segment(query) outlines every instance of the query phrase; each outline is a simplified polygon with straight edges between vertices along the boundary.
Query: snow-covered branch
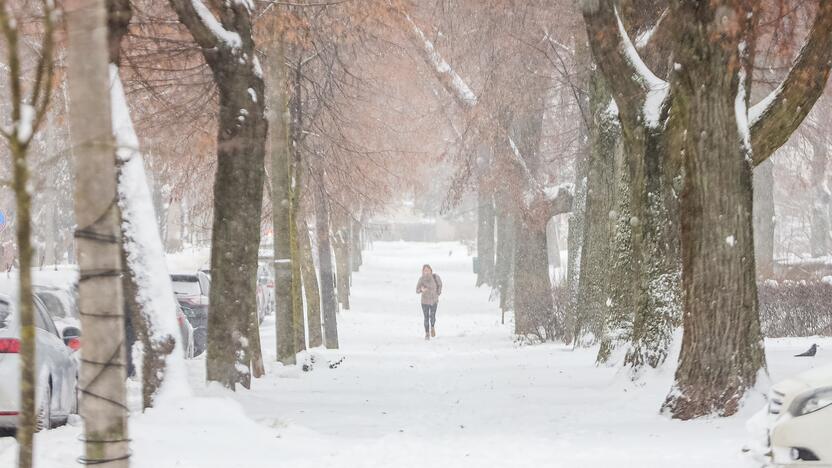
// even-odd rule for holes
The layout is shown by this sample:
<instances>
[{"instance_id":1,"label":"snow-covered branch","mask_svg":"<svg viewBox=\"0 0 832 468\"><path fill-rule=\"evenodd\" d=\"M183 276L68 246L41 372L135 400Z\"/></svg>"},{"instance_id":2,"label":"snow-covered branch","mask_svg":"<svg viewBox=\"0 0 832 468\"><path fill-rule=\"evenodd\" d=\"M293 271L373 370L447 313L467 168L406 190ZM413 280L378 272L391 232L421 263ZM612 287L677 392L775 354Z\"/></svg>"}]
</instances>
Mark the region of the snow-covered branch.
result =
<instances>
[{"instance_id":1,"label":"snow-covered branch","mask_svg":"<svg viewBox=\"0 0 832 468\"><path fill-rule=\"evenodd\" d=\"M414 32L414 41L416 45L423 53L425 60L432 69L441 83L446 89L463 107L472 108L477 105L478 99L476 95L467 84L449 65L436 50L433 43L416 24L409 15L403 15Z\"/></svg>"},{"instance_id":2,"label":"snow-covered branch","mask_svg":"<svg viewBox=\"0 0 832 468\"><path fill-rule=\"evenodd\" d=\"M749 110L749 118L754 165L764 161L778 148L783 145L808 114L816 101L822 93L826 85L832 64L832 2L824 1L819 2L817 13L805 43L785 79L775 90Z\"/></svg>"},{"instance_id":3,"label":"snow-covered branch","mask_svg":"<svg viewBox=\"0 0 832 468\"><path fill-rule=\"evenodd\" d=\"M654 127L659 125L661 113L668 94L669 84L656 76L643 61L628 35L613 1L609 0L584 1L583 13L591 46L596 61L606 76L616 76L615 80L607 80L621 113L622 117L641 120L648 126Z\"/></svg>"}]
</instances>

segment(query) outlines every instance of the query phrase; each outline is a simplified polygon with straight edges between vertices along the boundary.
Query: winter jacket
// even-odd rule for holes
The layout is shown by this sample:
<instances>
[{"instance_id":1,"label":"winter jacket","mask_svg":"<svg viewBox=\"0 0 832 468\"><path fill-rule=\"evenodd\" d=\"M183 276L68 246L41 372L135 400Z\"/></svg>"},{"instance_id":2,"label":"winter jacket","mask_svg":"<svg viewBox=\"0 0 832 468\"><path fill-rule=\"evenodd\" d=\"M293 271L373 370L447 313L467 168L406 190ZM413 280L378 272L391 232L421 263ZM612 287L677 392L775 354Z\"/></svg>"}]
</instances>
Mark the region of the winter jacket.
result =
<instances>
[{"instance_id":1,"label":"winter jacket","mask_svg":"<svg viewBox=\"0 0 832 468\"><path fill-rule=\"evenodd\" d=\"M442 282L440 277L436 274L430 275L422 275L417 282L416 291L417 293L421 293L421 304L434 305L438 303L438 299L442 291Z\"/></svg>"}]
</instances>

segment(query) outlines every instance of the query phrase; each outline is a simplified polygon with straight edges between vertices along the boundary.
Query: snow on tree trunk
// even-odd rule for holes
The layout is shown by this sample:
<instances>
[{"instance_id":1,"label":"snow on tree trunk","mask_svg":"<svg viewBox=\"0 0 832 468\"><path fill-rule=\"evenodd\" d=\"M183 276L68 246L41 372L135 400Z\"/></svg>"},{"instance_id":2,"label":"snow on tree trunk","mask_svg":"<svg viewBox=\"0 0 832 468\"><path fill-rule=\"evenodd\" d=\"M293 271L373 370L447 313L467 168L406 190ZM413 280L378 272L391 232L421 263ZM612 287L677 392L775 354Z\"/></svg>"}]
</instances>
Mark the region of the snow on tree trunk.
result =
<instances>
[{"instance_id":1,"label":"snow on tree trunk","mask_svg":"<svg viewBox=\"0 0 832 468\"><path fill-rule=\"evenodd\" d=\"M189 394L182 347L176 315L176 300L165 261L165 255L157 224L155 212L137 136L134 131L117 65L110 64L110 96L113 130L117 146L116 154L118 165L118 196L122 225L122 239L127 268L136 287L135 301L144 324L142 328L145 337L144 364L143 373L145 377L143 393L144 407L152 406L157 396L180 397Z\"/></svg>"},{"instance_id":2,"label":"snow on tree trunk","mask_svg":"<svg viewBox=\"0 0 832 468\"><path fill-rule=\"evenodd\" d=\"M670 177L677 172L664 156L667 152L665 148L664 133L654 132L648 129L643 149L638 150L644 157L633 158L636 177L631 192L639 196L630 202L631 215L636 220L634 252L640 256L635 281L636 292L633 305L635 314L633 320L629 347L624 361L636 372L645 365L655 368L663 364L668 354L674 332L679 323L681 312L681 268L678 232L678 211L670 184Z\"/></svg>"},{"instance_id":3,"label":"snow on tree trunk","mask_svg":"<svg viewBox=\"0 0 832 468\"><path fill-rule=\"evenodd\" d=\"M636 278L635 262L633 258L631 212L629 207L631 202L630 160L624 151L623 142L619 141L616 147L614 157L614 183L615 197L614 208L610 215L613 230L610 249L609 284L607 291L608 295L604 302L605 310L603 327L598 355L596 361L600 364L608 362L615 350L629 341L632 334L633 310L635 288L633 284Z\"/></svg>"},{"instance_id":4,"label":"snow on tree trunk","mask_svg":"<svg viewBox=\"0 0 832 468\"><path fill-rule=\"evenodd\" d=\"M611 278L608 263L613 232L610 214L613 208L613 181L615 165L615 150L620 134L620 128L617 121L617 114L611 110L610 97L604 86L600 72L595 71L590 78L590 103L591 124L586 165L586 195L583 226L583 242L580 262L575 315L580 328L590 331L596 339L602 337L607 309L608 288L615 279Z\"/></svg>"}]
</instances>

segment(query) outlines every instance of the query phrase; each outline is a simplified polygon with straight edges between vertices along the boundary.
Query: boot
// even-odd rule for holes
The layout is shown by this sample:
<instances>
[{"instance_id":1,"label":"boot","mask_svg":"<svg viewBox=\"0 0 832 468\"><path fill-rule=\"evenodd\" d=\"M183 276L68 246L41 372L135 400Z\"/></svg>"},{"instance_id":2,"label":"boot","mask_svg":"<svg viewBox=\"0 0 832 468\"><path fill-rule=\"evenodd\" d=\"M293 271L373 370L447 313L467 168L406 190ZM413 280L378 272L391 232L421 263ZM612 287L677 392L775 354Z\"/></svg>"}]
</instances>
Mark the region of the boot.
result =
<instances>
[{"instance_id":1,"label":"boot","mask_svg":"<svg viewBox=\"0 0 832 468\"><path fill-rule=\"evenodd\" d=\"M431 337L435 337L436 336L435 327L432 326L430 330L430 335Z\"/></svg>"},{"instance_id":2,"label":"boot","mask_svg":"<svg viewBox=\"0 0 832 468\"><path fill-rule=\"evenodd\" d=\"M426 330L425 335L425 340L428 341L430 340L430 335Z\"/></svg>"}]
</instances>

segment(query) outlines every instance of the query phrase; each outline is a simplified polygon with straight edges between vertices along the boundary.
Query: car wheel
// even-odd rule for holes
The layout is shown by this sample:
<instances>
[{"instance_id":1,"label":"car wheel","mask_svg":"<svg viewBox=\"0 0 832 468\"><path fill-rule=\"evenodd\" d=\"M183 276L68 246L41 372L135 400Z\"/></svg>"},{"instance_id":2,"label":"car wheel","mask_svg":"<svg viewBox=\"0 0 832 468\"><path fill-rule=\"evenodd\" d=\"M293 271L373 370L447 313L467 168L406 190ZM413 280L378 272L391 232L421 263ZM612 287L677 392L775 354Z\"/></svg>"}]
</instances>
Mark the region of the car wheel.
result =
<instances>
[{"instance_id":1,"label":"car wheel","mask_svg":"<svg viewBox=\"0 0 832 468\"><path fill-rule=\"evenodd\" d=\"M37 432L50 429L52 427L51 420L51 384L47 384L36 419L35 430Z\"/></svg>"}]
</instances>

